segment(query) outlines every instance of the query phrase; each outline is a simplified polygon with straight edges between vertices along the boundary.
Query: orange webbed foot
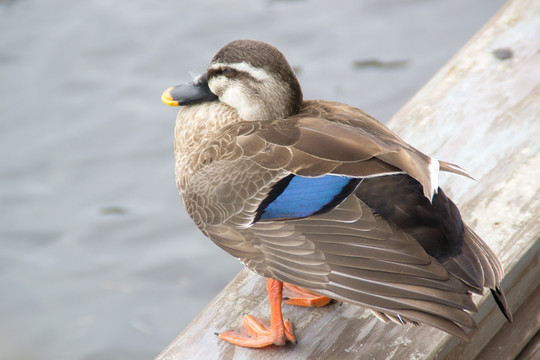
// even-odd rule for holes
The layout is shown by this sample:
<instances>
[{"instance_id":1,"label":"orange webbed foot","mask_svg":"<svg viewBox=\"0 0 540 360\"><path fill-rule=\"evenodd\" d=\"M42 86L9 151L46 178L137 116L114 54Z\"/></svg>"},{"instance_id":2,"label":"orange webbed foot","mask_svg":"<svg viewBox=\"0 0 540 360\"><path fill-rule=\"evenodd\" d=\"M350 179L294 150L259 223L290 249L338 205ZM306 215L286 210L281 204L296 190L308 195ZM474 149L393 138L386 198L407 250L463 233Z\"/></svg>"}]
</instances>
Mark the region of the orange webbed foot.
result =
<instances>
[{"instance_id":1,"label":"orange webbed foot","mask_svg":"<svg viewBox=\"0 0 540 360\"><path fill-rule=\"evenodd\" d=\"M320 295L292 284L284 283L283 290L283 298L286 304L299 306L310 307L320 307L328 305L332 299L328 297Z\"/></svg>"},{"instance_id":2,"label":"orange webbed foot","mask_svg":"<svg viewBox=\"0 0 540 360\"><path fill-rule=\"evenodd\" d=\"M266 287L270 305L271 315L270 322L248 315L244 315L242 326L237 330L223 332L218 335L220 339L224 340L232 344L245 347L251 347L258 348L273 345L285 345L287 340L296 343L296 340L293 334L292 324L287 320L283 320L281 308L283 284L282 282L274 279L267 279L267 283Z\"/></svg>"},{"instance_id":3,"label":"orange webbed foot","mask_svg":"<svg viewBox=\"0 0 540 360\"><path fill-rule=\"evenodd\" d=\"M227 331L218 334L219 338L232 344L244 347L260 348L271 345L285 345L287 341L297 343L293 333L292 324L287 320L283 321L282 326L277 332L267 323L269 322L250 315L244 315L242 325L239 329Z\"/></svg>"}]
</instances>

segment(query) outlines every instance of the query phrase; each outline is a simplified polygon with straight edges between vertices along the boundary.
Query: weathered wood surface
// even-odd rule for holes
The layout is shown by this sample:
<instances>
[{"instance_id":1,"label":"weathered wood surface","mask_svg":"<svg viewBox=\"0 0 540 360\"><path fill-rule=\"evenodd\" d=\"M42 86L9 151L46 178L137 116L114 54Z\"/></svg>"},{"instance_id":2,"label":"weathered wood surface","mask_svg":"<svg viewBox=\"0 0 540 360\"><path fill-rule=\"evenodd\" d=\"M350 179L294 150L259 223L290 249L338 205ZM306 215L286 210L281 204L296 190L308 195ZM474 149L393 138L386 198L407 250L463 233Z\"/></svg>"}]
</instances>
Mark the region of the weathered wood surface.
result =
<instances>
[{"instance_id":1,"label":"weathered wood surface","mask_svg":"<svg viewBox=\"0 0 540 360\"><path fill-rule=\"evenodd\" d=\"M540 203L540 0L515 0L510 2L393 117L389 126L407 141L423 151L436 157L459 164L469 171L478 181L452 175L442 175L442 187L459 206L465 219L499 256L507 273L503 283L510 305L516 314L516 322L507 324L490 297L475 297L480 310L474 317L480 326L468 344L429 326L399 326L380 322L368 311L356 306L335 304L319 309L306 309L284 305L284 315L293 322L299 344L255 350L232 346L218 339L213 333L238 326L244 313L268 317L269 311L263 279L244 269L156 359L162 360L171 359L411 359L471 359L477 356L490 360L514 358L540 328L540 306L538 298L540 279Z\"/></svg>"}]
</instances>

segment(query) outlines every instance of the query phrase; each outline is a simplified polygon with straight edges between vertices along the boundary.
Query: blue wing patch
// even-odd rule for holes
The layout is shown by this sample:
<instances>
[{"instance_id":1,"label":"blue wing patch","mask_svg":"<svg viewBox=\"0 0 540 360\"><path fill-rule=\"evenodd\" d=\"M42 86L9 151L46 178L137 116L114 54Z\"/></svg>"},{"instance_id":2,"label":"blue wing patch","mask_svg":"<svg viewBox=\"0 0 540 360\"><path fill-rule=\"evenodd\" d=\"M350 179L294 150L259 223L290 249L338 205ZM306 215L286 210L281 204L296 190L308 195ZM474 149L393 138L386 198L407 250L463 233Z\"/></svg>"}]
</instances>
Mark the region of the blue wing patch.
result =
<instances>
[{"instance_id":1,"label":"blue wing patch","mask_svg":"<svg viewBox=\"0 0 540 360\"><path fill-rule=\"evenodd\" d=\"M347 196L351 194L359 183L360 179L352 178L341 176L328 175L314 178L298 176L291 174L275 184L265 200L259 206L254 222L262 220L302 218L328 211L343 201Z\"/></svg>"}]
</instances>

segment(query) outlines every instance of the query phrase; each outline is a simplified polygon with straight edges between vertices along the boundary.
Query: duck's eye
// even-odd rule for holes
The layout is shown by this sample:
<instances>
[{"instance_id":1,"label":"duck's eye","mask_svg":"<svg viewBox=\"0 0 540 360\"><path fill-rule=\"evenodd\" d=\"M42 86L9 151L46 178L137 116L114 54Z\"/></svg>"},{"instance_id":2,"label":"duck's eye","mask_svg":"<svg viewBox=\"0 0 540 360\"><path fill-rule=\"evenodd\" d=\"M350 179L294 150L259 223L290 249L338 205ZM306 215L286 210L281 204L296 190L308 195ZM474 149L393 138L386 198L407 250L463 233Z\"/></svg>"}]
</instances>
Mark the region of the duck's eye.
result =
<instances>
[{"instance_id":1,"label":"duck's eye","mask_svg":"<svg viewBox=\"0 0 540 360\"><path fill-rule=\"evenodd\" d=\"M235 75L236 71L234 69L230 68L225 68L222 70L222 74L226 76L227 77L231 77Z\"/></svg>"}]
</instances>

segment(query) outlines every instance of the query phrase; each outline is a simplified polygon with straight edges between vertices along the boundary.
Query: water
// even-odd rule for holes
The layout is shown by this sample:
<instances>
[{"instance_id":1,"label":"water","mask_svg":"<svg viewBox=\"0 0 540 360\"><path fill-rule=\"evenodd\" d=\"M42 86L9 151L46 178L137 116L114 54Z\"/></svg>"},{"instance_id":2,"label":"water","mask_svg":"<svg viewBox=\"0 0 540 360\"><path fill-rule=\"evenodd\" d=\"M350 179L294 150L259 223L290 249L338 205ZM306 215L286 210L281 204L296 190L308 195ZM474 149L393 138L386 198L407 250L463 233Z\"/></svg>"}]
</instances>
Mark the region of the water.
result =
<instances>
[{"instance_id":1,"label":"water","mask_svg":"<svg viewBox=\"0 0 540 360\"><path fill-rule=\"evenodd\" d=\"M4 1L0 6L0 359L150 359L159 353L196 315L239 270L242 266L203 237L185 215L174 184L172 147L173 125L176 110L160 103L160 94L164 88L190 79L189 70L202 72L215 52L227 42L241 37L267 41L282 49L298 72L306 98L321 98L353 104L386 121L504 4L504 0L454 1L417 0L313 1L136 1Z\"/></svg>"}]
</instances>

